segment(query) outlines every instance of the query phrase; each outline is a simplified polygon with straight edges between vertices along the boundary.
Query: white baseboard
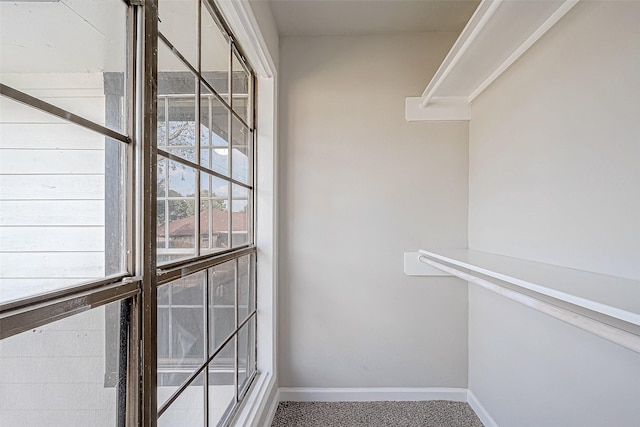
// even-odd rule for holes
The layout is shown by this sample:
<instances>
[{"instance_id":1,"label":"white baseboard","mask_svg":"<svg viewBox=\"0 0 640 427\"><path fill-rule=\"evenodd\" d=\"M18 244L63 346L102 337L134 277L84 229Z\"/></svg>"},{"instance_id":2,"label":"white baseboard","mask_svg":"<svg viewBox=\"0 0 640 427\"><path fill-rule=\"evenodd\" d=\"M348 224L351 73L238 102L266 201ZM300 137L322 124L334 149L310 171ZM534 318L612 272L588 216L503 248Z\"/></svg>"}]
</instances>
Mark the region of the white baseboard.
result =
<instances>
[{"instance_id":1,"label":"white baseboard","mask_svg":"<svg viewBox=\"0 0 640 427\"><path fill-rule=\"evenodd\" d=\"M485 427L498 427L498 425L485 408L471 391L472 390L468 390L468 399L467 401L478 417L481 420Z\"/></svg>"},{"instance_id":2,"label":"white baseboard","mask_svg":"<svg viewBox=\"0 0 640 427\"><path fill-rule=\"evenodd\" d=\"M300 402L315 401L330 402L349 401L353 402L372 401L414 401L445 400L463 402L467 402L467 389L463 388L308 388L304 387L300 388L293 388L283 387L279 389L280 395L280 401L296 401Z\"/></svg>"}]
</instances>

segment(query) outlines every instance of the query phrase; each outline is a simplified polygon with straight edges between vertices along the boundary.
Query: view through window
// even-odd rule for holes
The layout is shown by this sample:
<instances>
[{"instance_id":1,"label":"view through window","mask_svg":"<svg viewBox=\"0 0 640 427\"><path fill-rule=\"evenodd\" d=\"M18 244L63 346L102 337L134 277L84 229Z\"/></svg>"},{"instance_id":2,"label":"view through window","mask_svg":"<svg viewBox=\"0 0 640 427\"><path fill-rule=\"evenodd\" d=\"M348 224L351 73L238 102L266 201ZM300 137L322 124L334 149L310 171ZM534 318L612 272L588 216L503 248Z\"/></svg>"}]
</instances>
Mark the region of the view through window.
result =
<instances>
[{"instance_id":1,"label":"view through window","mask_svg":"<svg viewBox=\"0 0 640 427\"><path fill-rule=\"evenodd\" d=\"M206 0L153 0L141 5L122 0L66 0L51 2L0 2L0 397L1 425L119 426L156 423L164 426L227 425L256 375L256 294L254 230L254 74L213 2ZM156 40L151 42L140 29L140 24L157 21ZM155 67L144 62L144 50L157 49ZM144 87L153 87L156 103L144 102ZM158 396L155 409L142 403L151 392ZM154 368L155 383L137 381ZM154 183L145 183L145 172L152 169ZM141 149L145 141L154 141L151 150ZM154 135L141 132L151 122ZM154 310L144 306L153 297ZM157 344L148 338L149 331L157 337ZM151 77L158 84L144 86ZM155 224L149 231L140 225Z\"/></svg>"}]
</instances>

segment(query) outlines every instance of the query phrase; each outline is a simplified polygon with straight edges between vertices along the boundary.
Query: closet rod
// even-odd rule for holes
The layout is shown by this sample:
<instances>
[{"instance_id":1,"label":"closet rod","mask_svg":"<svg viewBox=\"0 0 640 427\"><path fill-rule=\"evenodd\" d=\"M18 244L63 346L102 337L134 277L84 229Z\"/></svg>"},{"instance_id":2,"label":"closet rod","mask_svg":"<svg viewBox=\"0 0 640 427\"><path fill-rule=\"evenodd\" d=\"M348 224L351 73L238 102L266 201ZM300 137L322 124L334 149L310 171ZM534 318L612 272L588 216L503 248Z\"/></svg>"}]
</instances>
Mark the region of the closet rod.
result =
<instances>
[{"instance_id":1,"label":"closet rod","mask_svg":"<svg viewBox=\"0 0 640 427\"><path fill-rule=\"evenodd\" d=\"M517 302L558 319L582 329L602 338L631 350L640 354L640 336L634 334L591 318L554 305L502 286L484 279L480 278L430 259L425 254L419 257L420 261L434 267L502 296Z\"/></svg>"}]
</instances>

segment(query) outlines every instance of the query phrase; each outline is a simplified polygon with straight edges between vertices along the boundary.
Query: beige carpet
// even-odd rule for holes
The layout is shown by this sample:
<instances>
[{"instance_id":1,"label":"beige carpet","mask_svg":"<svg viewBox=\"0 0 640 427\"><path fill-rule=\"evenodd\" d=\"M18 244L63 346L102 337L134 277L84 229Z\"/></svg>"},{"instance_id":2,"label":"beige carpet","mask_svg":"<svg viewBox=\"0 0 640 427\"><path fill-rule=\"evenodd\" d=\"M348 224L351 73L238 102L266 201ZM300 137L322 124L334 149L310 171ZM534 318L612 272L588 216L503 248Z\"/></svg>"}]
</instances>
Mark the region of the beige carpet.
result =
<instances>
[{"instance_id":1,"label":"beige carpet","mask_svg":"<svg viewBox=\"0 0 640 427\"><path fill-rule=\"evenodd\" d=\"M483 425L469 405L463 402L439 401L426 401L422 402L280 402L271 427L423 427L482 427Z\"/></svg>"}]
</instances>

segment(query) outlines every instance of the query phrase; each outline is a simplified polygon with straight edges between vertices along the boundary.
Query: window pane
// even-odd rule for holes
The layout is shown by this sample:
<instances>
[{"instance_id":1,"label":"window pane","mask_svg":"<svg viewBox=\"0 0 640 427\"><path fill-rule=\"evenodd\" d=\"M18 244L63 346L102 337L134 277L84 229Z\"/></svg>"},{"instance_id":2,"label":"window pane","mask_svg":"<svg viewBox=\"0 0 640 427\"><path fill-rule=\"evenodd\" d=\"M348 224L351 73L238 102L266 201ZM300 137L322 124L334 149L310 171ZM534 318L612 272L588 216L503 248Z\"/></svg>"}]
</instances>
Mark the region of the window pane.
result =
<instances>
[{"instance_id":1,"label":"window pane","mask_svg":"<svg viewBox=\"0 0 640 427\"><path fill-rule=\"evenodd\" d=\"M194 256L196 249L196 218L195 214L196 170L179 162L159 157L158 162L158 204L164 204L164 209L159 209L157 213L158 217L158 226L157 230L159 246L157 252L158 265L165 263ZM166 185L166 197L160 196L165 190Z\"/></svg>"},{"instance_id":2,"label":"window pane","mask_svg":"<svg viewBox=\"0 0 640 427\"><path fill-rule=\"evenodd\" d=\"M204 300L205 272L201 272L162 286L158 288L158 309L157 314L158 336L158 401L161 405L197 368L204 361L205 351L205 311Z\"/></svg>"},{"instance_id":3,"label":"window pane","mask_svg":"<svg viewBox=\"0 0 640 427\"><path fill-rule=\"evenodd\" d=\"M2 44L0 51L0 82L95 122L123 133L126 128L126 104L123 100L125 83L126 57L126 5L120 0L106 0L98 2L75 1L72 8L64 2L0 2L0 37Z\"/></svg>"},{"instance_id":4,"label":"window pane","mask_svg":"<svg viewBox=\"0 0 640 427\"><path fill-rule=\"evenodd\" d=\"M209 269L209 283L210 309L209 326L210 340L209 353L213 353L236 328L235 309L235 303L236 299L235 290L235 259ZM225 353L220 357L233 357L233 353L229 354Z\"/></svg>"},{"instance_id":5,"label":"window pane","mask_svg":"<svg viewBox=\"0 0 640 427\"><path fill-rule=\"evenodd\" d=\"M196 124L196 107L195 103L196 89L196 78L186 67L169 49L163 42L158 41L158 125L157 146L170 153L196 163L196 154L198 134Z\"/></svg>"},{"instance_id":6,"label":"window pane","mask_svg":"<svg viewBox=\"0 0 640 427\"><path fill-rule=\"evenodd\" d=\"M207 2L203 2L202 9L202 40L201 73L203 77L210 86L228 102L228 82L229 70L230 44L227 38L221 31L207 8Z\"/></svg>"},{"instance_id":7,"label":"window pane","mask_svg":"<svg viewBox=\"0 0 640 427\"><path fill-rule=\"evenodd\" d=\"M245 123L251 124L249 115L250 107L250 75L243 66L234 51L232 62L233 70L233 79L232 83L233 97L233 109L238 115L244 119Z\"/></svg>"},{"instance_id":8,"label":"window pane","mask_svg":"<svg viewBox=\"0 0 640 427\"><path fill-rule=\"evenodd\" d=\"M238 323L243 322L249 314L250 301L253 297L250 295L251 289L250 282L252 278L250 272L251 255L245 255L245 256L238 258Z\"/></svg>"},{"instance_id":9,"label":"window pane","mask_svg":"<svg viewBox=\"0 0 640 427\"><path fill-rule=\"evenodd\" d=\"M159 96L157 102L157 145L158 147L166 150L168 133L167 130L167 122L168 112L167 110L168 104L166 96Z\"/></svg>"},{"instance_id":10,"label":"window pane","mask_svg":"<svg viewBox=\"0 0 640 427\"><path fill-rule=\"evenodd\" d=\"M123 147L121 143L0 96L0 228L0 303L60 289L123 272L125 268L124 182Z\"/></svg>"},{"instance_id":11,"label":"window pane","mask_svg":"<svg viewBox=\"0 0 640 427\"><path fill-rule=\"evenodd\" d=\"M238 339L238 395L242 396L249 384L249 381L255 369L255 318L252 318L248 323L243 326L239 332Z\"/></svg>"},{"instance_id":12,"label":"window pane","mask_svg":"<svg viewBox=\"0 0 640 427\"><path fill-rule=\"evenodd\" d=\"M158 12L159 18L158 29L185 58L195 69L197 66L197 59L198 55L197 46L197 28L198 6L198 0L158 0Z\"/></svg>"},{"instance_id":13,"label":"window pane","mask_svg":"<svg viewBox=\"0 0 640 427\"><path fill-rule=\"evenodd\" d=\"M255 275L255 254L250 254L242 257L238 258L238 322L241 323L256 309L256 297L255 292L256 288Z\"/></svg>"},{"instance_id":14,"label":"window pane","mask_svg":"<svg viewBox=\"0 0 640 427\"><path fill-rule=\"evenodd\" d=\"M158 420L157 427L173 427L200 426L204 425L204 416L205 412L204 403L204 373L202 373L190 384L161 416Z\"/></svg>"},{"instance_id":15,"label":"window pane","mask_svg":"<svg viewBox=\"0 0 640 427\"><path fill-rule=\"evenodd\" d=\"M241 123L237 118L233 117L233 122L232 136L233 140L232 145L233 150L232 151L232 178L246 184L250 183L252 174L251 166L252 162L252 153L251 134L248 128Z\"/></svg>"},{"instance_id":16,"label":"window pane","mask_svg":"<svg viewBox=\"0 0 640 427\"><path fill-rule=\"evenodd\" d=\"M56 426L75 427L116 425L117 409L118 356L120 343L118 339L120 323L119 311L121 302L117 301L11 337L0 341L0 419L3 426Z\"/></svg>"},{"instance_id":17,"label":"window pane","mask_svg":"<svg viewBox=\"0 0 640 427\"><path fill-rule=\"evenodd\" d=\"M167 237L168 233L168 223L166 219L166 216L168 200L166 199L168 179L168 166L167 159L158 156L157 165L157 245L158 251L160 251L168 248L168 241Z\"/></svg>"},{"instance_id":18,"label":"window pane","mask_svg":"<svg viewBox=\"0 0 640 427\"><path fill-rule=\"evenodd\" d=\"M228 120L229 114L228 109L216 98L210 94L203 88L201 100L201 125L200 129L201 147L201 155L200 164L205 167L229 177L229 155L228 144L229 134L228 130L229 126Z\"/></svg>"},{"instance_id":19,"label":"window pane","mask_svg":"<svg viewBox=\"0 0 640 427\"><path fill-rule=\"evenodd\" d=\"M157 165L157 191L158 197L166 197L167 193L168 175L168 163L167 159L161 156L158 156Z\"/></svg>"},{"instance_id":20,"label":"window pane","mask_svg":"<svg viewBox=\"0 0 640 427\"><path fill-rule=\"evenodd\" d=\"M225 418L235 401L235 385L234 357L235 339L232 339L213 360L209 363L209 426L217 426L220 421Z\"/></svg>"},{"instance_id":21,"label":"window pane","mask_svg":"<svg viewBox=\"0 0 640 427\"><path fill-rule=\"evenodd\" d=\"M169 153L185 159L192 162L196 162L196 138L195 105L192 97L184 97L180 96L167 99L168 108L167 109L168 120L167 133L167 147L165 148Z\"/></svg>"},{"instance_id":22,"label":"window pane","mask_svg":"<svg viewBox=\"0 0 640 427\"><path fill-rule=\"evenodd\" d=\"M257 287L256 283L257 279L256 264L256 254L250 254L249 276L249 287L250 285L249 294L249 314L257 309Z\"/></svg>"},{"instance_id":23,"label":"window pane","mask_svg":"<svg viewBox=\"0 0 640 427\"><path fill-rule=\"evenodd\" d=\"M205 173L201 173L201 219L200 242L202 254L212 253L229 247L228 231L229 219L229 184L227 181Z\"/></svg>"},{"instance_id":24,"label":"window pane","mask_svg":"<svg viewBox=\"0 0 640 427\"><path fill-rule=\"evenodd\" d=\"M249 223L251 216L251 201L249 197L249 190L236 184L232 184L232 239L232 247L236 247L250 243L249 228Z\"/></svg>"}]
</instances>

